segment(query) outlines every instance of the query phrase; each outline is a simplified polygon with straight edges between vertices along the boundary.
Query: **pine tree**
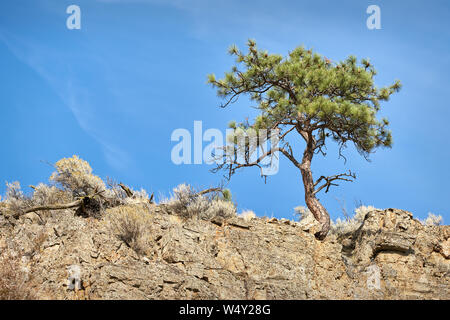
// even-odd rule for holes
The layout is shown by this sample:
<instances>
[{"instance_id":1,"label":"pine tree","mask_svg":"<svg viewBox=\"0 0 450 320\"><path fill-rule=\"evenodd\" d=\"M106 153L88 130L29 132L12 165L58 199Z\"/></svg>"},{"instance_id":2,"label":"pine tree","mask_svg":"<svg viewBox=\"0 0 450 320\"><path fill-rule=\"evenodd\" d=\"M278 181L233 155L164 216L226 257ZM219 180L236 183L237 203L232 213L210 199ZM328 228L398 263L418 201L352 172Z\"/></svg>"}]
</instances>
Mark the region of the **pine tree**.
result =
<instances>
[{"instance_id":1,"label":"pine tree","mask_svg":"<svg viewBox=\"0 0 450 320\"><path fill-rule=\"evenodd\" d=\"M255 102L260 113L252 123L247 120L241 123L231 122L229 126L236 132L242 132L278 129L279 146L272 148L255 160L245 157L243 162L228 159L215 170L226 169L229 179L238 168L260 166L265 157L270 157L276 152L283 154L301 173L304 186L306 204L316 219L321 225L321 230L315 235L319 239L325 239L330 227L330 219L328 213L316 196L322 189L326 192L340 180L352 181L357 177L351 171L326 177L322 176L314 181L311 169L311 162L314 155L320 153L324 155L326 144L330 139L339 145L339 156L344 157L342 151L350 141L365 159L378 147L391 147L392 139L388 119L377 119L381 101L388 101L391 95L401 89L399 80L387 87L377 88L374 84L375 69L368 59L362 59L359 64L355 56L349 56L346 60L336 63L331 60L303 47L298 47L285 57L258 49L254 40L248 40L248 53L241 52L235 45L230 47L229 53L236 57L236 65L219 80L212 74L208 75L208 82L216 89L219 96L224 99L223 108L237 101L240 96L248 95L251 101ZM304 151L301 157L296 156L287 140L288 135L293 132L301 136L305 143Z\"/></svg>"}]
</instances>

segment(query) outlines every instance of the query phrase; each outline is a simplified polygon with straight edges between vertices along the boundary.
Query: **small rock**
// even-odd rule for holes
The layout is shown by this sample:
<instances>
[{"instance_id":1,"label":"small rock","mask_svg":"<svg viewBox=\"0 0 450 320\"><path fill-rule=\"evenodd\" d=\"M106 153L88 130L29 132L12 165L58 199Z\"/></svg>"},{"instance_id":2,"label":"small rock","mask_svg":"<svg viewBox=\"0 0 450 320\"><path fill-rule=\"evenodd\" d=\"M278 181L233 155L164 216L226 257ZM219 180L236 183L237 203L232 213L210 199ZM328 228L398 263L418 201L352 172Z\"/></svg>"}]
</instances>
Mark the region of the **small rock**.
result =
<instances>
[{"instance_id":1,"label":"small rock","mask_svg":"<svg viewBox=\"0 0 450 320\"><path fill-rule=\"evenodd\" d=\"M439 249L439 251L445 259L450 259L450 238L444 242L438 245Z\"/></svg>"},{"instance_id":2,"label":"small rock","mask_svg":"<svg viewBox=\"0 0 450 320\"><path fill-rule=\"evenodd\" d=\"M81 270L80 266L76 265L72 265L68 267L68 275L69 273L68 280L68 288L69 290L73 290L77 291L82 289L81 281Z\"/></svg>"}]
</instances>

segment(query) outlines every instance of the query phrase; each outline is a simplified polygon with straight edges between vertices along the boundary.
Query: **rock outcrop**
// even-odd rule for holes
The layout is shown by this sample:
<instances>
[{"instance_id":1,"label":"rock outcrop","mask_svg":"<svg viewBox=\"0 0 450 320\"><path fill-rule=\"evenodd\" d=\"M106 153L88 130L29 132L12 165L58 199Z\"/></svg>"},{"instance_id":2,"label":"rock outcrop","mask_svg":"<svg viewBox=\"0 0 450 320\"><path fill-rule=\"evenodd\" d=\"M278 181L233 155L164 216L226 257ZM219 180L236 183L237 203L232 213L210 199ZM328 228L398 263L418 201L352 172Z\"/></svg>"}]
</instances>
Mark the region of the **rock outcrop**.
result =
<instances>
[{"instance_id":1,"label":"rock outcrop","mask_svg":"<svg viewBox=\"0 0 450 320\"><path fill-rule=\"evenodd\" d=\"M238 217L227 220L185 220L165 212L158 206L136 205L127 209L140 211L146 218L139 252L115 235L108 217L115 209L110 210L100 219L76 217L71 210L50 212L44 217L29 213L14 221L0 215L0 251L12 251L17 256L39 298L47 299L450 299L450 226L424 226L408 212L395 209L369 211L361 227L352 234L338 236L331 233L324 242L316 240L313 231L294 221L260 218L247 221Z\"/></svg>"}]
</instances>

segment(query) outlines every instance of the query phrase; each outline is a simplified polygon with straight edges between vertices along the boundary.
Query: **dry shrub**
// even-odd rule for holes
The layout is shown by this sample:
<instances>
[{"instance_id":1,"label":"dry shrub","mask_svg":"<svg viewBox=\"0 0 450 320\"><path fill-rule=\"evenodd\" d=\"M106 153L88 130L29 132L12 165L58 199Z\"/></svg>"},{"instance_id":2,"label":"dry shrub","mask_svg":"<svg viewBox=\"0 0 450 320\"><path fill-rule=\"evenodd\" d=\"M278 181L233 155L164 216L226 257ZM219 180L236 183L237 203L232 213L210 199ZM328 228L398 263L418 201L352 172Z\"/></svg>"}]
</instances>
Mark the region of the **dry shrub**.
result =
<instances>
[{"instance_id":1,"label":"dry shrub","mask_svg":"<svg viewBox=\"0 0 450 320\"><path fill-rule=\"evenodd\" d=\"M148 203L148 196L145 190L136 191L129 188L133 195L131 198L126 193L117 183L112 180L108 181L109 189L101 178L92 173L92 169L88 162L75 155L71 158L65 158L58 161L55 165L56 170L49 179L62 187L64 191L69 192L76 198L84 197L83 208L77 214L84 216L99 218L103 213L105 209L129 204ZM94 197L92 197L93 194L99 194Z\"/></svg>"},{"instance_id":2,"label":"dry shrub","mask_svg":"<svg viewBox=\"0 0 450 320\"><path fill-rule=\"evenodd\" d=\"M105 191L106 187L101 178L93 174L92 173L92 169L88 162L79 158L79 157L75 155L71 158L64 158L55 163L56 171L51 175L50 180L62 186L64 190L71 191L74 197L81 197L93 194L94 192Z\"/></svg>"},{"instance_id":3,"label":"dry shrub","mask_svg":"<svg viewBox=\"0 0 450 320\"><path fill-rule=\"evenodd\" d=\"M353 217L346 216L344 220L337 218L335 222L331 221L330 233L340 236L351 234L355 232L362 224L366 215L370 212L375 210L379 210L372 206L361 206L355 209ZM313 215L308 208L301 206L295 208L295 213L299 215L299 223L302 225L311 225L317 223Z\"/></svg>"},{"instance_id":4,"label":"dry shrub","mask_svg":"<svg viewBox=\"0 0 450 320\"><path fill-rule=\"evenodd\" d=\"M224 219L228 219L236 216L236 208L232 202L220 199L212 199L212 200L202 197L202 201L210 204L206 211L198 211L198 218L205 220L210 220L216 217L219 217Z\"/></svg>"},{"instance_id":5,"label":"dry shrub","mask_svg":"<svg viewBox=\"0 0 450 320\"><path fill-rule=\"evenodd\" d=\"M147 231L146 225L148 225L148 212L143 207L135 206L123 206L113 209L108 215L112 231L117 237L138 254L143 254L145 251L146 229Z\"/></svg>"},{"instance_id":6,"label":"dry shrub","mask_svg":"<svg viewBox=\"0 0 450 320\"><path fill-rule=\"evenodd\" d=\"M5 204L7 209L12 212L20 212L32 206L32 202L30 198L24 194L22 190L19 182L16 181L11 183L6 182Z\"/></svg>"},{"instance_id":7,"label":"dry shrub","mask_svg":"<svg viewBox=\"0 0 450 320\"><path fill-rule=\"evenodd\" d=\"M251 220L256 218L256 214L251 210L246 210L244 211L237 216L247 221L251 221Z\"/></svg>"},{"instance_id":8,"label":"dry shrub","mask_svg":"<svg viewBox=\"0 0 450 320\"><path fill-rule=\"evenodd\" d=\"M307 230L319 225L319 224L311 212L307 207L301 206L297 206L299 207L294 208L294 213L299 216L298 221L299 221L299 225L302 229Z\"/></svg>"},{"instance_id":9,"label":"dry shrub","mask_svg":"<svg viewBox=\"0 0 450 320\"><path fill-rule=\"evenodd\" d=\"M0 300L32 300L36 299L35 293L31 287L30 282L29 275L22 267L18 256L9 251L4 251L0 256Z\"/></svg>"},{"instance_id":10,"label":"dry shrub","mask_svg":"<svg viewBox=\"0 0 450 320\"><path fill-rule=\"evenodd\" d=\"M42 183L36 187L30 186L35 190L30 194L25 194L22 190L19 182L8 183L7 181L6 186L5 200L1 203L1 207L10 214L20 213L33 207L56 204L67 203L73 201L71 193L60 189L54 186L50 186ZM38 215L42 218L42 214Z\"/></svg>"},{"instance_id":11,"label":"dry shrub","mask_svg":"<svg viewBox=\"0 0 450 320\"><path fill-rule=\"evenodd\" d=\"M182 184L173 189L173 195L170 199L162 201L168 211L184 218L187 219L195 217L205 220L210 220L216 217L220 217L226 219L236 216L236 207L232 202L216 196L212 196L208 197L204 195L199 195L190 185Z\"/></svg>"},{"instance_id":12,"label":"dry shrub","mask_svg":"<svg viewBox=\"0 0 450 320\"><path fill-rule=\"evenodd\" d=\"M131 192L133 196L129 196L115 181L108 180L109 189L101 178L92 173L92 169L88 162L75 155L70 158L64 158L56 162L54 166L56 170L50 177L51 185L41 183L36 187L31 186L35 191L30 195L25 195L22 190L19 182L7 183L7 187L4 201L1 203L0 208L4 211L13 213L22 212L30 208L49 205L70 203L76 199L83 199L83 205L79 209L76 214L85 217L92 217L99 218L103 214L105 209L125 205L131 205L145 203L149 203L149 198L147 192L142 189L137 191L127 187Z\"/></svg>"},{"instance_id":13,"label":"dry shrub","mask_svg":"<svg viewBox=\"0 0 450 320\"><path fill-rule=\"evenodd\" d=\"M294 213L300 217L297 219L301 222L303 221L314 219L314 217L310 210L306 207L302 206L297 206L299 207L294 208Z\"/></svg>"},{"instance_id":14,"label":"dry shrub","mask_svg":"<svg viewBox=\"0 0 450 320\"><path fill-rule=\"evenodd\" d=\"M115 180L108 178L107 183L109 187L104 193L104 197L108 200L110 207L121 206L121 205L147 203L149 202L149 197L145 189L138 190L133 190L130 186L125 186L133 193L133 197L129 197L126 193Z\"/></svg>"},{"instance_id":15,"label":"dry shrub","mask_svg":"<svg viewBox=\"0 0 450 320\"><path fill-rule=\"evenodd\" d=\"M41 183L35 187L31 198L33 206L37 206L50 205L70 202L73 200L72 195L68 192L60 189L55 186L51 186Z\"/></svg>"},{"instance_id":16,"label":"dry shrub","mask_svg":"<svg viewBox=\"0 0 450 320\"><path fill-rule=\"evenodd\" d=\"M442 224L443 222L443 217L440 215L436 215L430 212L429 211L428 216L425 220L420 220L423 225L430 226L438 226Z\"/></svg>"},{"instance_id":17,"label":"dry shrub","mask_svg":"<svg viewBox=\"0 0 450 320\"><path fill-rule=\"evenodd\" d=\"M378 209L372 206L361 206L358 208L356 208L353 217L347 217L345 220L337 219L336 222L332 222L330 231L335 234L340 235L350 234L356 231L362 224L364 220L366 215L370 212Z\"/></svg>"}]
</instances>

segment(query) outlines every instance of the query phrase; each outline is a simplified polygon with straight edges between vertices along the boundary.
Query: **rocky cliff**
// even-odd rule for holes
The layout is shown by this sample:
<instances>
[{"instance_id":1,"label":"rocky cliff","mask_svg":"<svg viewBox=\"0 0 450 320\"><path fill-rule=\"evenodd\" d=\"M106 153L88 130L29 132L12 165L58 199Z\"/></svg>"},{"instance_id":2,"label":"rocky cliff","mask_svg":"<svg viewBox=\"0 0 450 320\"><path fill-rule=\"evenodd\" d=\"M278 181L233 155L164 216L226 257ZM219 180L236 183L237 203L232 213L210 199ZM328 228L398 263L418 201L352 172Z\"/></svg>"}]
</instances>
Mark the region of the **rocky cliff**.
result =
<instances>
[{"instance_id":1,"label":"rocky cliff","mask_svg":"<svg viewBox=\"0 0 450 320\"><path fill-rule=\"evenodd\" d=\"M0 252L6 253L18 263L17 269L26 276L25 281L40 299L450 299L450 226L424 226L408 212L396 209L374 210L367 214L361 226L354 233L343 235L330 234L323 242L314 238L314 225L306 226L293 221L262 218L247 219L237 218L206 221L195 219L183 219L166 211L161 206L136 204L108 210L101 219L76 217L71 210L49 212L39 215L30 212L16 220L0 215ZM133 220L125 220L118 224L114 222L119 215L130 215L139 222L139 226L133 225ZM129 238L117 231L117 226L134 231Z\"/></svg>"}]
</instances>

